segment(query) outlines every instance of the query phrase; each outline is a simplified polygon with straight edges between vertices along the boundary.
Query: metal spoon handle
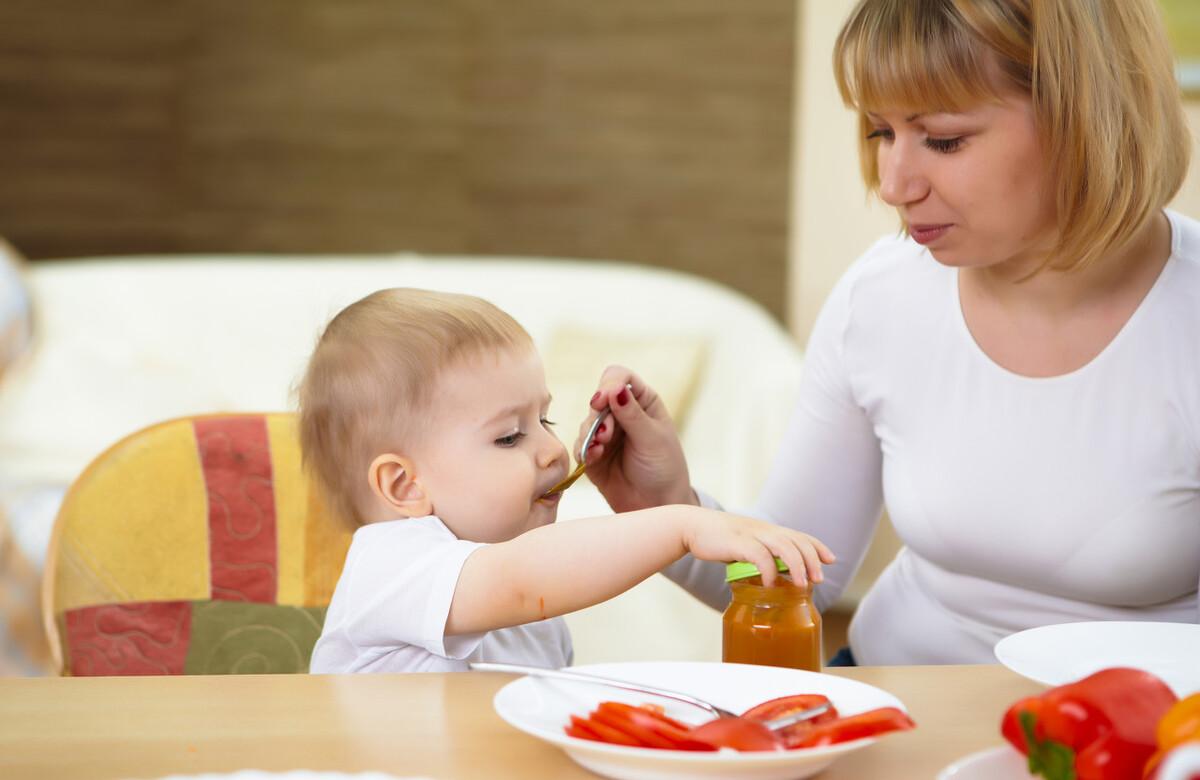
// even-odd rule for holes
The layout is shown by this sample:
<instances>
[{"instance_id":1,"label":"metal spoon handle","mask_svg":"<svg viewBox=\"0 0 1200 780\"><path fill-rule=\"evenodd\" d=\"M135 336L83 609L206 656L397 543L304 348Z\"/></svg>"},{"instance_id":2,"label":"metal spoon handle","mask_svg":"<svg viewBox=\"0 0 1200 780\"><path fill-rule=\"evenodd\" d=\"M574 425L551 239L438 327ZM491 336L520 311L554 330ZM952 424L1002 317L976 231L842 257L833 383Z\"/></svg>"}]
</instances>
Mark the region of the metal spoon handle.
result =
<instances>
[{"instance_id":1,"label":"metal spoon handle","mask_svg":"<svg viewBox=\"0 0 1200 780\"><path fill-rule=\"evenodd\" d=\"M581 444L581 448L578 454L578 464L583 465L586 459L586 453L599 427L612 411L607 407L601 411L591 425Z\"/></svg>"},{"instance_id":2,"label":"metal spoon handle","mask_svg":"<svg viewBox=\"0 0 1200 780\"><path fill-rule=\"evenodd\" d=\"M830 704L827 702L811 708L799 711L771 720L767 721L763 724L768 730L777 731L807 720L814 718L826 712L831 708Z\"/></svg>"},{"instance_id":3,"label":"metal spoon handle","mask_svg":"<svg viewBox=\"0 0 1200 780\"><path fill-rule=\"evenodd\" d=\"M477 662L470 662L469 669L476 671L506 672L544 678L565 680L606 686L658 696L701 708L715 717L732 717L733 713L722 709L700 699L678 692L640 684L575 671L557 670L523 665Z\"/></svg>"}]
</instances>

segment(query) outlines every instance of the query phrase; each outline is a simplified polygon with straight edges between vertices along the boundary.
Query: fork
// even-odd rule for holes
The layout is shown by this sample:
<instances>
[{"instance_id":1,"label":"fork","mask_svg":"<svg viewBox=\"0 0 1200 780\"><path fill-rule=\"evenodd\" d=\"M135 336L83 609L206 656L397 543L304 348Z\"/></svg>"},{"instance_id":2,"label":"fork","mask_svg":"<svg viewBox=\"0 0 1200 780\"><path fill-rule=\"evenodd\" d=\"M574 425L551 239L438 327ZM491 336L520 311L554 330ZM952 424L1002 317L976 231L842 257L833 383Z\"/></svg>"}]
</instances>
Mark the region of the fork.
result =
<instances>
[{"instance_id":1,"label":"fork","mask_svg":"<svg viewBox=\"0 0 1200 780\"><path fill-rule=\"evenodd\" d=\"M467 665L473 671L518 673L533 677L565 680L600 685L659 696L703 709L718 719L740 717L734 713L704 700L680 692L572 670L560 669L550 669L526 665L479 662L471 662ZM777 731L800 722L817 717L830 709L829 702L815 707L785 715L761 724L771 731Z\"/></svg>"},{"instance_id":2,"label":"fork","mask_svg":"<svg viewBox=\"0 0 1200 780\"><path fill-rule=\"evenodd\" d=\"M578 457L578 464L565 478L543 494L547 496L564 491L578 480L584 474L585 468L586 453L594 437L600 426L610 413L610 408L605 408L593 422L583 440Z\"/></svg>"},{"instance_id":3,"label":"fork","mask_svg":"<svg viewBox=\"0 0 1200 780\"><path fill-rule=\"evenodd\" d=\"M471 662L467 665L472 671L505 672L523 674L528 676L588 683L655 695L701 708L717 718L736 717L734 713L716 706L706 701L683 693L577 671L561 669L551 669L526 665L478 662Z\"/></svg>"}]
</instances>

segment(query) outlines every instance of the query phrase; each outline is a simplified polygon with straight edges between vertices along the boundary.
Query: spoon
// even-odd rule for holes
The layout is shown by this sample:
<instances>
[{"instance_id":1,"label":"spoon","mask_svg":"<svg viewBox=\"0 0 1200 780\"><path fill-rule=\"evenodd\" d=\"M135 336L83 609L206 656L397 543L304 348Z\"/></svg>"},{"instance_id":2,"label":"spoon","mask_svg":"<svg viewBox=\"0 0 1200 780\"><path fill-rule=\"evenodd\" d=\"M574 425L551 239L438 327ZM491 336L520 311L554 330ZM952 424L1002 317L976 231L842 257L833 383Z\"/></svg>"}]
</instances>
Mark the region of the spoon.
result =
<instances>
[{"instance_id":1,"label":"spoon","mask_svg":"<svg viewBox=\"0 0 1200 780\"><path fill-rule=\"evenodd\" d=\"M585 468L586 453L597 431L602 423L610 413L610 409L605 408L593 422L583 440L578 457L578 465L565 478L547 491L543 496L549 496L564 491L573 484L583 475Z\"/></svg>"},{"instance_id":2,"label":"spoon","mask_svg":"<svg viewBox=\"0 0 1200 780\"><path fill-rule=\"evenodd\" d=\"M753 724L752 728L764 727L767 732L775 732L825 713L831 708L828 702L815 707L799 711L765 722L749 720L701 699L676 691L571 670L551 669L526 665L477 662L472 662L467 665L474 671L518 673L533 677L567 680L611 687L658 696L700 708L714 716L715 720L700 725L696 729L702 739L714 731L713 724L729 720ZM715 729L723 729L723 724Z\"/></svg>"}]
</instances>

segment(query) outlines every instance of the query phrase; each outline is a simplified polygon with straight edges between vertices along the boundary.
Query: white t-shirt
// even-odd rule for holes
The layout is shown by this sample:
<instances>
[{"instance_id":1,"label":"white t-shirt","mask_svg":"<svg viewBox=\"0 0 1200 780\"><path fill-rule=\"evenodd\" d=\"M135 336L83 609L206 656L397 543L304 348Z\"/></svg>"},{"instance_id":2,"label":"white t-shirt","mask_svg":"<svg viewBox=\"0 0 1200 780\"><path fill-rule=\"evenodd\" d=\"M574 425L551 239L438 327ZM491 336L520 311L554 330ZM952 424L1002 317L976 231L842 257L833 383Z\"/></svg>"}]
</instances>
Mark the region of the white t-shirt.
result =
<instances>
[{"instance_id":1,"label":"white t-shirt","mask_svg":"<svg viewBox=\"0 0 1200 780\"><path fill-rule=\"evenodd\" d=\"M438 672L466 670L468 661L519 663L555 668L571 665L573 655L571 640L564 621L558 617L534 623L475 634L445 636L445 625L460 572L468 556L483 544L458 539L435 515L363 525L355 533L310 663L310 673L389 672Z\"/></svg>"},{"instance_id":2,"label":"white t-shirt","mask_svg":"<svg viewBox=\"0 0 1200 780\"><path fill-rule=\"evenodd\" d=\"M826 542L840 558L816 593L821 608L833 602L854 574L874 532L883 500L904 547L861 603L850 628L851 647L859 664L993 663L993 644L1010 633L1045 624L1092 620L1200 622L1196 593L1200 578L1200 223L1169 211L1173 251L1159 278L1125 326L1100 354L1077 371L1047 379L1019 376L995 364L974 342L961 313L956 270L937 263L925 249L907 238L882 239L845 274L824 306L810 340L798 406L759 502L749 513L811 533ZM686 557L667 573L715 607L728 600L718 571Z\"/></svg>"}]
</instances>

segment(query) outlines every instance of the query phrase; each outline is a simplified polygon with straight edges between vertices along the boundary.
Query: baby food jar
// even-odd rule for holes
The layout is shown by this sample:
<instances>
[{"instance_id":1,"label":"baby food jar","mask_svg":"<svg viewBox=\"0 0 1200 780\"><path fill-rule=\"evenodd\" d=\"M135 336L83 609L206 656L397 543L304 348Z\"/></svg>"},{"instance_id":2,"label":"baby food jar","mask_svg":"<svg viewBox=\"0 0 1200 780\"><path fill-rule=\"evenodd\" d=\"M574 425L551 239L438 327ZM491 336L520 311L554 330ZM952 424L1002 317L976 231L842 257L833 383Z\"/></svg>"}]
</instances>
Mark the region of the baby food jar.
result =
<instances>
[{"instance_id":1,"label":"baby food jar","mask_svg":"<svg viewBox=\"0 0 1200 780\"><path fill-rule=\"evenodd\" d=\"M789 577L787 564L776 557L776 565L780 573L771 587L764 587L758 568L751 562L737 562L727 565L727 579L732 589L732 599L723 616L723 661L728 662L777 666L820 671L822 648L821 618L812 601L811 584L798 585Z\"/></svg>"}]
</instances>

